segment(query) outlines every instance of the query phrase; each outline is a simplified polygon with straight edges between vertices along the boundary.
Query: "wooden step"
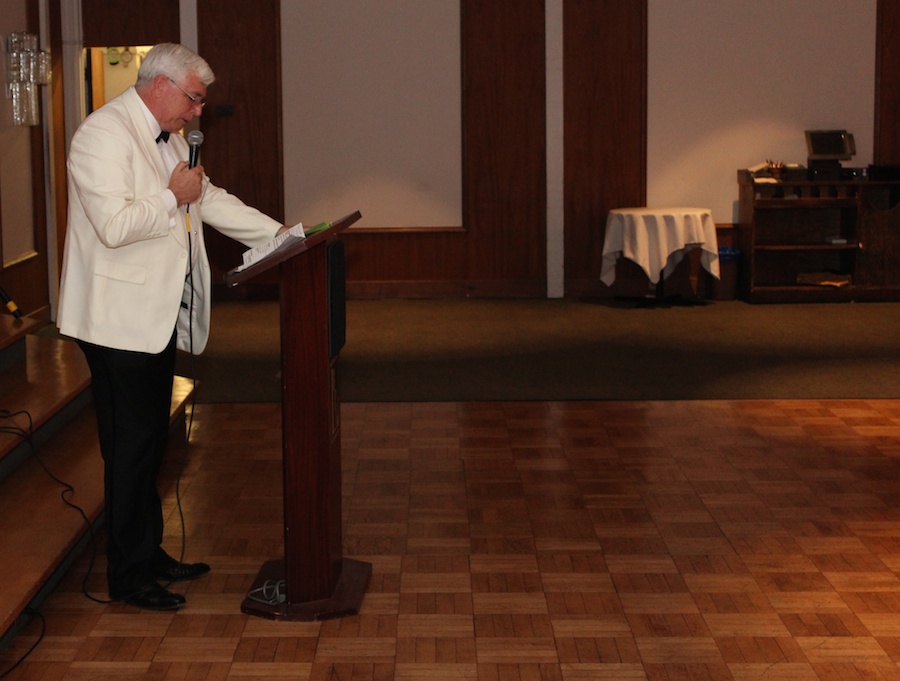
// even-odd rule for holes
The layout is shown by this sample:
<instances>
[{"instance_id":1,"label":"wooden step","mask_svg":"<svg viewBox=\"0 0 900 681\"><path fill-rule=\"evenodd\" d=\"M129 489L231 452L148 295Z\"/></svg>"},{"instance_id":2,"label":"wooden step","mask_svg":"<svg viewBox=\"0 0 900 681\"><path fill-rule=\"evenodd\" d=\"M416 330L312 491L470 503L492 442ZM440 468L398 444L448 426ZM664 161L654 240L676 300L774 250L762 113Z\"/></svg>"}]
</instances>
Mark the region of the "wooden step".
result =
<instances>
[{"instance_id":1,"label":"wooden step","mask_svg":"<svg viewBox=\"0 0 900 681\"><path fill-rule=\"evenodd\" d=\"M103 466L100 454L95 417L89 395L90 375L81 352L73 341L27 335L26 340L26 360L0 374L0 408L13 412L28 410L34 424L35 453L24 439L8 432L0 434L0 453L5 461L21 458L0 483L0 632L10 632L23 611L68 565L72 553L89 529L81 513L63 503L63 488L44 468L75 490L67 499L81 508L91 525L97 521L103 510ZM183 446L186 406L193 393L193 381L176 376L170 414L174 434L172 446ZM3 425L15 424L27 430L27 420L21 415L8 417Z\"/></svg>"},{"instance_id":2,"label":"wooden step","mask_svg":"<svg viewBox=\"0 0 900 681\"><path fill-rule=\"evenodd\" d=\"M26 316L17 319L10 315L0 314L0 372L24 360L25 354L25 339L27 335L37 330L43 324L37 320ZM0 392L0 398L4 394Z\"/></svg>"},{"instance_id":3,"label":"wooden step","mask_svg":"<svg viewBox=\"0 0 900 681\"><path fill-rule=\"evenodd\" d=\"M23 360L10 365L0 375L0 409L4 410L0 425L7 426L13 425L32 432L34 445L38 447L50 438L59 425L86 406L89 399L90 372L82 352L72 340L27 335L22 339L25 350ZM0 432L0 481L14 470L29 454L28 448L22 438L12 432Z\"/></svg>"}]
</instances>

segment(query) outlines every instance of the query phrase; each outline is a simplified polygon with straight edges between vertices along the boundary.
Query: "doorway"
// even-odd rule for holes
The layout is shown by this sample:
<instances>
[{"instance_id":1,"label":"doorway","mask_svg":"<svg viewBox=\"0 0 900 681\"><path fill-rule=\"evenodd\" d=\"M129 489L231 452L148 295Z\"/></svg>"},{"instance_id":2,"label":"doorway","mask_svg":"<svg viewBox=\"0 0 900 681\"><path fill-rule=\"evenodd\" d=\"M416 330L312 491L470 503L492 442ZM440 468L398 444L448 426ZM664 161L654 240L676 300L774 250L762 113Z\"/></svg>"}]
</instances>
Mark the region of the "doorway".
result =
<instances>
[{"instance_id":1,"label":"doorway","mask_svg":"<svg viewBox=\"0 0 900 681\"><path fill-rule=\"evenodd\" d=\"M141 62L152 46L111 46L107 47L89 47L83 49L84 69L84 79L85 115L89 114L110 100L122 93L135 83Z\"/></svg>"}]
</instances>

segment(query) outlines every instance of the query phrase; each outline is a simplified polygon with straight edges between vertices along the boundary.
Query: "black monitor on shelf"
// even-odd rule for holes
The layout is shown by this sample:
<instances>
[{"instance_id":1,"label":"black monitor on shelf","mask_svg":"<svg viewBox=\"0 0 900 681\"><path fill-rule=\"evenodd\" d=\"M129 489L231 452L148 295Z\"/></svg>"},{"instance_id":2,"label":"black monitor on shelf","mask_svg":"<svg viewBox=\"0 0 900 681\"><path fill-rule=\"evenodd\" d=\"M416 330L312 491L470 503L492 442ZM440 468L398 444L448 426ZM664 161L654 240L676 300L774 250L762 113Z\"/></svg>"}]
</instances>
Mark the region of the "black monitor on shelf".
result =
<instances>
[{"instance_id":1,"label":"black monitor on shelf","mask_svg":"<svg viewBox=\"0 0 900 681\"><path fill-rule=\"evenodd\" d=\"M805 130L808 153L808 159L813 160L850 160L856 153L856 149L853 134L843 130Z\"/></svg>"},{"instance_id":2,"label":"black monitor on shelf","mask_svg":"<svg viewBox=\"0 0 900 681\"><path fill-rule=\"evenodd\" d=\"M849 160L855 155L856 149L853 135L845 130L805 130L808 153L808 166L810 179L839 179L841 175L841 160Z\"/></svg>"}]
</instances>

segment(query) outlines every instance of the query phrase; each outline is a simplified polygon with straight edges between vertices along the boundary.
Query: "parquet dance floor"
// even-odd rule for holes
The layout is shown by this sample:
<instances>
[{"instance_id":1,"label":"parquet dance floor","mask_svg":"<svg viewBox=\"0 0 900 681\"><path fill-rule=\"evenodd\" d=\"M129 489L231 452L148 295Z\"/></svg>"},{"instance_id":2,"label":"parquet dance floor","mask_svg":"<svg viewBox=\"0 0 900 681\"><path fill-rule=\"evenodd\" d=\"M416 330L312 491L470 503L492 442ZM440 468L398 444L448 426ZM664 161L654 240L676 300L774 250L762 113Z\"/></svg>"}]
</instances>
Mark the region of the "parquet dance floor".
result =
<instances>
[{"instance_id":1,"label":"parquet dance floor","mask_svg":"<svg viewBox=\"0 0 900 681\"><path fill-rule=\"evenodd\" d=\"M284 679L360 681L445 679L498 681L853 680L900 679L900 401L791 401L343 404L344 554L373 563L373 576L358 616L322 622L274 622L241 614L239 606L263 561L282 554L280 408L277 404L197 405L180 491L186 527L186 559L212 563L211 576L176 587L187 595L187 606L176 613L150 613L92 602L81 593L90 549L42 605L47 631L37 648L8 679L153 679L158 681ZM167 494L167 547L177 556L182 535L172 485ZM34 619L0 658L3 670L35 641L39 628ZM92 593L105 598L102 549L87 584Z\"/></svg>"}]
</instances>

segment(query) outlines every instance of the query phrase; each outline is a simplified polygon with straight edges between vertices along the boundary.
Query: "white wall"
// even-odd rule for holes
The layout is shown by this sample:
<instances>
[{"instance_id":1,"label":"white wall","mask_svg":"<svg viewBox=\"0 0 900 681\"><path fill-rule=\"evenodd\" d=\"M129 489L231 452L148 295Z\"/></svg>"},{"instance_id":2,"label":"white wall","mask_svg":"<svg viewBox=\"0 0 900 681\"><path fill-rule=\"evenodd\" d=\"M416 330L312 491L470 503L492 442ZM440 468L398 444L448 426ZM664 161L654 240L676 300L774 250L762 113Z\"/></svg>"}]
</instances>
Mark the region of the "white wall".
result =
<instances>
[{"instance_id":1,"label":"white wall","mask_svg":"<svg viewBox=\"0 0 900 681\"><path fill-rule=\"evenodd\" d=\"M769 160L806 164L805 129L846 129L854 134L858 155L844 165L861 166L871 164L873 143L876 0L751 0L742 2L715 0L648 0L648 205L653 206L699 206L711 208L717 224L736 221L736 170Z\"/></svg>"},{"instance_id":2,"label":"white wall","mask_svg":"<svg viewBox=\"0 0 900 681\"><path fill-rule=\"evenodd\" d=\"M363 213L359 226L398 227L460 226L462 209L460 19L459 0L379 0L373 3L356 0L287 0L281 3L283 100L283 133L285 145L285 211L290 220L299 219L309 224L336 218L358 209Z\"/></svg>"}]
</instances>

